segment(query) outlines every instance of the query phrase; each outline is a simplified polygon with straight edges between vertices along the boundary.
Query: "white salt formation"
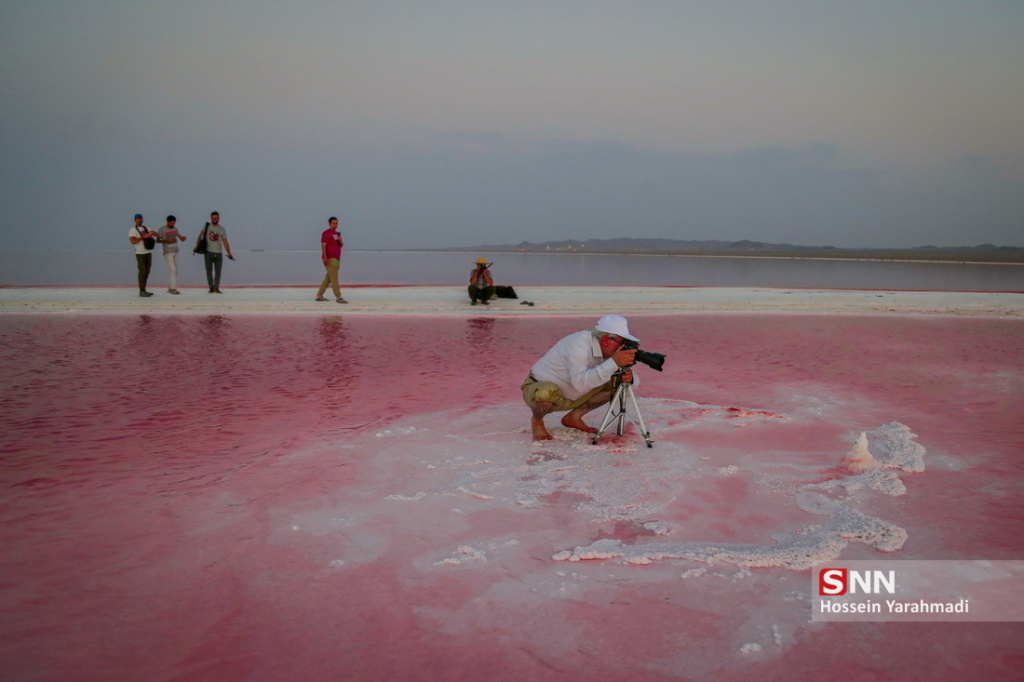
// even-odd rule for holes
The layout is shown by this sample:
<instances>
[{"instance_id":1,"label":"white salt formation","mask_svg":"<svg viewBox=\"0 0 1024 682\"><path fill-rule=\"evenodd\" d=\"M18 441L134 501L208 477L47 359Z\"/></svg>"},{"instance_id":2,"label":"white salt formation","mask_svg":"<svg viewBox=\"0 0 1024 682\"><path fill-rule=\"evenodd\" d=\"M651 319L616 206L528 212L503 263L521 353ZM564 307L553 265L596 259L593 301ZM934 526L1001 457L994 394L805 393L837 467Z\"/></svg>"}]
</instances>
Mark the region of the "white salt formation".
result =
<instances>
[{"instance_id":1,"label":"white salt formation","mask_svg":"<svg viewBox=\"0 0 1024 682\"><path fill-rule=\"evenodd\" d=\"M878 464L869 450L867 434L861 431L853 446L844 457L841 464L854 473L860 473L880 468Z\"/></svg>"},{"instance_id":2,"label":"white salt formation","mask_svg":"<svg viewBox=\"0 0 1024 682\"><path fill-rule=\"evenodd\" d=\"M808 512L827 517L823 522L773 535L774 544L750 544L709 542L680 544L670 543L625 543L616 539L605 539L554 554L552 558L561 561L620 559L628 564L641 565L664 559L684 559L710 564L728 564L747 567L779 567L801 571L821 562L837 559L849 542L861 542L879 551L890 552L901 549L908 536L901 526L862 513L843 501L817 491L844 495L853 504L875 492L891 495L902 495L907 490L895 471L882 470L924 471L924 448L912 440L915 436L906 425L891 423L870 432L861 432L852 448L842 460L847 467L860 473L851 477L800 486L793 497L797 506ZM873 443L882 456L877 461L870 452L869 443Z\"/></svg>"},{"instance_id":3,"label":"white salt formation","mask_svg":"<svg viewBox=\"0 0 1024 682\"><path fill-rule=\"evenodd\" d=\"M384 561L398 561L401 581L479 597L418 606L415 613L454 635L495 626L487 612L530 613L533 604L560 601L568 613L613 599L631 600L633 593L657 592L672 612L707 614L735 661L753 663L780 655L805 632L810 593L804 571L812 565L850 554L859 558L903 549L908 539L899 505L891 504L915 479L906 472L924 470L924 451L909 428L896 422L848 433L852 411L843 403L800 393L785 398L786 413L664 399L637 398L646 423L656 438L650 450L630 426L623 437L610 436L595 446L586 435L551 423L552 441L532 442L521 402L400 417L368 432L332 444L341 463L373 451L363 473L374 482L360 494L351 486L333 502L308 510L297 508L283 515L281 530L293 544L298 533L308 534L308 555L321 558L331 580ZM555 657L575 648L572 619L538 634L534 646ZM694 679L711 679L722 661L718 655L703 658L681 652L678 660L661 662L664 671L686 669ZM847 453L875 465L858 473L837 465ZM532 616L517 624L517 638L525 641L536 635Z\"/></svg>"},{"instance_id":4,"label":"white salt formation","mask_svg":"<svg viewBox=\"0 0 1024 682\"><path fill-rule=\"evenodd\" d=\"M798 571L838 557L850 543L860 543L882 553L901 550L908 536L900 525L871 515L872 499L878 495L897 496L907 492L900 473L924 470L924 449L907 426L895 422L857 434L854 446L841 458L850 476L820 480L829 470L820 466L820 453L772 452L757 448L744 452L715 445L691 446L688 431L725 434L736 422L735 408L672 400L640 399L641 408L657 440L655 449L644 448L642 439L628 435L594 445L575 430L553 428L554 441L524 443L518 405L492 407L456 415L429 415L375 435L401 461L414 451L422 463L421 474L384 499L404 507L394 513L417 514L416 506L459 502L461 525L471 522L476 511L561 509L570 513L588 542L547 555L557 561L613 560L631 566L669 560L745 568L778 567ZM482 550L493 537L452 543L428 558L430 566L483 565L490 550ZM778 430L799 422L799 417L746 409L740 418L748 428ZM746 518L780 518L777 528L750 526ZM440 423L445 431L435 437L428 432ZM728 528L735 529L720 538L714 535Z\"/></svg>"},{"instance_id":5,"label":"white salt formation","mask_svg":"<svg viewBox=\"0 0 1024 682\"><path fill-rule=\"evenodd\" d=\"M912 440L915 436L908 427L897 422L893 422L880 427L868 435L877 460L881 467L891 469L897 469L908 472L923 472L925 468L924 460L925 448Z\"/></svg>"}]
</instances>

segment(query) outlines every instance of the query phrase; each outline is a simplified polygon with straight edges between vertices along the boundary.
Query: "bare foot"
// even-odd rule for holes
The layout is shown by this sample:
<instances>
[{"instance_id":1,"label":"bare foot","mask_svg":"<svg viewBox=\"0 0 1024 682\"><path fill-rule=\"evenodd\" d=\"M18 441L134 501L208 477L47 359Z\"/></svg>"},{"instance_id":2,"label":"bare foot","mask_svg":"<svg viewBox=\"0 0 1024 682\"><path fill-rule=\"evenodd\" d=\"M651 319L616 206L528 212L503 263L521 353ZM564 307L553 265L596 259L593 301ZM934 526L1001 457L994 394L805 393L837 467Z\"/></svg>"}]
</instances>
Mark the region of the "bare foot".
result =
<instances>
[{"instance_id":1,"label":"bare foot","mask_svg":"<svg viewBox=\"0 0 1024 682\"><path fill-rule=\"evenodd\" d=\"M530 421L534 440L552 440L553 438L551 434L547 430L544 424L543 420L538 420L534 419Z\"/></svg>"},{"instance_id":2,"label":"bare foot","mask_svg":"<svg viewBox=\"0 0 1024 682\"><path fill-rule=\"evenodd\" d=\"M564 426L577 429L587 433L596 433L597 429L589 426L583 421L581 416L575 415L571 411L562 418L561 422Z\"/></svg>"}]
</instances>

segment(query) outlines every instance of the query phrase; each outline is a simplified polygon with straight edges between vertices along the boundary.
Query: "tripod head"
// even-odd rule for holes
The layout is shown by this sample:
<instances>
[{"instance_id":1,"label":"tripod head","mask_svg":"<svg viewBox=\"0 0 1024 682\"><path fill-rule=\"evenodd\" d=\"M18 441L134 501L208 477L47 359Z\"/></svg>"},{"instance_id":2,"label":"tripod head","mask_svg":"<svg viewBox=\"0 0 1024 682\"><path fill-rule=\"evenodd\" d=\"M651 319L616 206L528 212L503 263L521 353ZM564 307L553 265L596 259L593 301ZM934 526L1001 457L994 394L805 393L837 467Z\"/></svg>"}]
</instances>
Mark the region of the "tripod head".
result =
<instances>
[{"instance_id":1,"label":"tripod head","mask_svg":"<svg viewBox=\"0 0 1024 682\"><path fill-rule=\"evenodd\" d=\"M617 387L621 384L632 385L633 381L632 377L626 382L625 377L626 373L631 373L632 365L627 367L620 367L611 377L610 382L613 389Z\"/></svg>"}]
</instances>

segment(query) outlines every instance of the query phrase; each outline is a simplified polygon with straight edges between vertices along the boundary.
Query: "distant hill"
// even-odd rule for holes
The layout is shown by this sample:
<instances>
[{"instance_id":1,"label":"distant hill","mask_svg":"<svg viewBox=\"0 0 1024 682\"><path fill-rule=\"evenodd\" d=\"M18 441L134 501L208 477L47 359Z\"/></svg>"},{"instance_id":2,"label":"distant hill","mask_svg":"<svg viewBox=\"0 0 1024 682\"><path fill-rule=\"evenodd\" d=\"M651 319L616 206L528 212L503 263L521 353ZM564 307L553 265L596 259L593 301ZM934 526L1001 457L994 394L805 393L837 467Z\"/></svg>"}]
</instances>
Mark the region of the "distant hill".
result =
<instances>
[{"instance_id":1,"label":"distant hill","mask_svg":"<svg viewBox=\"0 0 1024 682\"><path fill-rule=\"evenodd\" d=\"M447 251L476 252L571 253L678 255L732 256L751 256L793 258L831 258L854 259L961 261L970 262L1024 263L1024 248L989 244L952 247L925 246L895 249L822 247L753 241L691 240L628 238L551 241L538 243L524 241L518 244L486 245L441 249Z\"/></svg>"}]
</instances>

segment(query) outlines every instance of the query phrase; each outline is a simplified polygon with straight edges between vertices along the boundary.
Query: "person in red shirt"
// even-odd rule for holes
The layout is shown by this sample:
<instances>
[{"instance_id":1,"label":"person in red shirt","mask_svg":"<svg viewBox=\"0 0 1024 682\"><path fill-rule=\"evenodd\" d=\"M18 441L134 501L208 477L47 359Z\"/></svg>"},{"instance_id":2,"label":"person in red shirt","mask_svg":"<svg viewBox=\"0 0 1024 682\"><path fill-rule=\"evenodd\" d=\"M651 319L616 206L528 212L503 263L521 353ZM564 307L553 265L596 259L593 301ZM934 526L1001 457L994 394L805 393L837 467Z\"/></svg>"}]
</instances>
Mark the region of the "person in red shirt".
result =
<instances>
[{"instance_id":1,"label":"person in red shirt","mask_svg":"<svg viewBox=\"0 0 1024 682\"><path fill-rule=\"evenodd\" d=\"M322 233L321 242L322 261L326 270L326 274L320 286L316 297L316 301L327 301L323 296L329 285L332 289L337 303L342 304L349 303L342 297L338 278L339 274L340 260L343 244L342 236L337 231L338 219L332 216L329 220L329 228Z\"/></svg>"}]
</instances>

